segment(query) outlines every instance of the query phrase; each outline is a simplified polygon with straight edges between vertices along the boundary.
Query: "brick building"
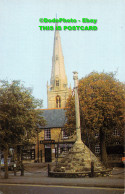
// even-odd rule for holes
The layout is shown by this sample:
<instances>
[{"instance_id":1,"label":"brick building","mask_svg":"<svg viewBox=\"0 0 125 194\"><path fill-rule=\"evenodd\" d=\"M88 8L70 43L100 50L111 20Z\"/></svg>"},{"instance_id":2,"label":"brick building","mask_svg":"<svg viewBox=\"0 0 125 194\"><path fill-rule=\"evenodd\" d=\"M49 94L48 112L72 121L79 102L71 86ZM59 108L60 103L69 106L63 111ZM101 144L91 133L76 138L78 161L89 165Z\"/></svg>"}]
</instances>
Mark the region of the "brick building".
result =
<instances>
[{"instance_id":1,"label":"brick building","mask_svg":"<svg viewBox=\"0 0 125 194\"><path fill-rule=\"evenodd\" d=\"M63 151L66 152L71 148L75 141L75 136L71 138L65 135L65 132L64 125L66 121L65 116L65 110L60 108L61 109L47 109L43 110L43 114L42 114L46 121L47 122L45 126L44 127L40 127L40 131L41 131L38 135L35 153L37 153L36 154L35 158L40 162L52 162L56 161L56 158L61 157L61 154Z\"/></svg>"}]
</instances>

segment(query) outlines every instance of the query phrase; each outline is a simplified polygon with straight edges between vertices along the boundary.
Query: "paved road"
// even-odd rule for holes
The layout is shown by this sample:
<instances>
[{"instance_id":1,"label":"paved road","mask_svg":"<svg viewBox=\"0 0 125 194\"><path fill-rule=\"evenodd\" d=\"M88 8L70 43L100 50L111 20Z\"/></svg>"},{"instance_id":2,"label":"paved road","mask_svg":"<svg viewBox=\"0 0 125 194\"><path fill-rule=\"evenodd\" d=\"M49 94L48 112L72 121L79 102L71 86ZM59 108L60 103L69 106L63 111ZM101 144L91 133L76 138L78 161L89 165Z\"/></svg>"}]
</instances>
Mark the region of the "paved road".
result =
<instances>
[{"instance_id":1,"label":"paved road","mask_svg":"<svg viewBox=\"0 0 125 194\"><path fill-rule=\"evenodd\" d=\"M59 194L122 194L124 193L123 189L113 188L100 188L90 187L92 188L87 187L83 187L65 186L55 186L37 185L23 185L17 184L19 185L12 184L14 185L7 184L1 185L0 183L0 194L56 194L54 193Z\"/></svg>"}]
</instances>

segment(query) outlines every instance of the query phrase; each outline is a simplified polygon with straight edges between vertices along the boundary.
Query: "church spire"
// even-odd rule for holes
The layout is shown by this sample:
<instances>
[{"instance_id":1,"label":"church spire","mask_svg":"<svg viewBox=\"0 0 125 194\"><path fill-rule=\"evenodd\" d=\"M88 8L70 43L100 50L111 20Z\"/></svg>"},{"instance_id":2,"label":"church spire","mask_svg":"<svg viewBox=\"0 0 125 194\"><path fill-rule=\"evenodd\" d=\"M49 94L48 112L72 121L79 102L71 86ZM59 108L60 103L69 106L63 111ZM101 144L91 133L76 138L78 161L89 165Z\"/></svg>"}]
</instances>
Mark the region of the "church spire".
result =
<instances>
[{"instance_id":1,"label":"church spire","mask_svg":"<svg viewBox=\"0 0 125 194\"><path fill-rule=\"evenodd\" d=\"M61 44L61 41L59 31L55 29L54 40L53 55L52 60L52 64L51 79L50 83L52 87L55 87L56 81L57 79L59 82L60 87L63 87L64 84L66 87L67 83L67 79L65 71L64 60ZM55 27L59 25L57 24L56 24Z\"/></svg>"},{"instance_id":2,"label":"church spire","mask_svg":"<svg viewBox=\"0 0 125 194\"><path fill-rule=\"evenodd\" d=\"M53 49L52 64L51 77L50 81L50 85L51 86L47 85L47 90L48 104L48 108L64 108L66 104L66 101L68 97L71 92L71 89L68 88L67 79L67 77L65 71L64 59L61 45L61 41L59 31L55 28L59 25L58 24L57 22L55 25L54 43Z\"/></svg>"}]
</instances>

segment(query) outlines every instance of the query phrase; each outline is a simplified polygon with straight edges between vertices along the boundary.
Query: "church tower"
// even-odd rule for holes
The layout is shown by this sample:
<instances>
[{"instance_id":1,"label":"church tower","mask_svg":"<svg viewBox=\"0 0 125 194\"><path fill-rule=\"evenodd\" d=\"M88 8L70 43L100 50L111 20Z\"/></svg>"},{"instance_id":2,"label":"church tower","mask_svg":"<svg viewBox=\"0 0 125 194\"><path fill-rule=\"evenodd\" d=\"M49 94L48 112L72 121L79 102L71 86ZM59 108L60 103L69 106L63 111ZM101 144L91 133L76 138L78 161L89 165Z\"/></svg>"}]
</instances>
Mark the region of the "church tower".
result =
<instances>
[{"instance_id":1,"label":"church tower","mask_svg":"<svg viewBox=\"0 0 125 194\"><path fill-rule=\"evenodd\" d=\"M66 104L66 101L68 97L71 92L71 87L70 89L68 88L67 77L65 71L64 59L62 51L60 35L58 30L55 30L54 41L53 53L52 62L52 66L51 75L50 84L49 86L47 82L47 90L48 104L48 108L64 108ZM57 27L57 24L56 25Z\"/></svg>"}]
</instances>

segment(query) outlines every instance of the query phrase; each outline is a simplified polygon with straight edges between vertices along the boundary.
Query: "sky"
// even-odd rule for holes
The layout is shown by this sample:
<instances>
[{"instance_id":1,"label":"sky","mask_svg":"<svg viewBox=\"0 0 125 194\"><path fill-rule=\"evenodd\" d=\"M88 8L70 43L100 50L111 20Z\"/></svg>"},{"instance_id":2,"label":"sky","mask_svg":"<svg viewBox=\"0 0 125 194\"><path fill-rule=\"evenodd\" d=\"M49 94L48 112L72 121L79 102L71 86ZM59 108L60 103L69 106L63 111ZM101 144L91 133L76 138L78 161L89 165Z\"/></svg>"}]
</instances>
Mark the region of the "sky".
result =
<instances>
[{"instance_id":1,"label":"sky","mask_svg":"<svg viewBox=\"0 0 125 194\"><path fill-rule=\"evenodd\" d=\"M102 72L117 72L116 77L119 81L124 82L125 80L124 76L125 72L124 58L125 44L124 40L125 30L125 13L123 9L125 6L125 1L123 0L80 0L6 0L0 0L0 80L7 80L11 82L13 80L21 80L24 84L25 87L29 87L33 89L33 96L43 100L43 108L47 108L47 80L50 84L54 37L54 30L45 30L47 31L40 30L39 26L51 26L55 27L55 23L40 23L38 19L42 18L55 19L57 13L57 18L74 19L79 20L82 22L72 23L61 23L59 24L62 28L60 32L62 48L63 52L65 67L69 85L74 86L73 79L73 71L77 71L79 79L86 76L93 71ZM80 30L72 31L63 29L64 24L66 26L97 26L98 30L94 31L84 31ZM89 23L83 23L81 18L97 19L97 24Z\"/></svg>"}]
</instances>

